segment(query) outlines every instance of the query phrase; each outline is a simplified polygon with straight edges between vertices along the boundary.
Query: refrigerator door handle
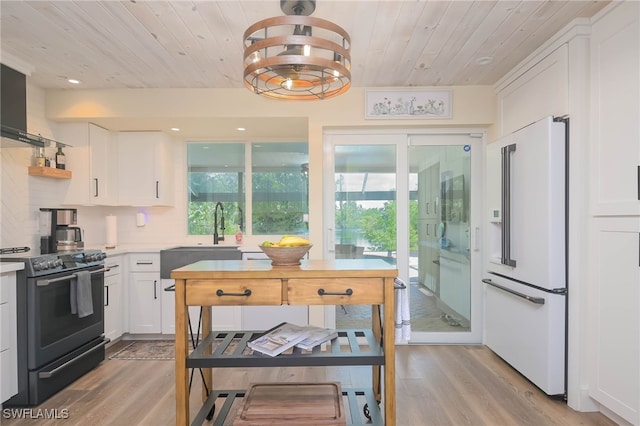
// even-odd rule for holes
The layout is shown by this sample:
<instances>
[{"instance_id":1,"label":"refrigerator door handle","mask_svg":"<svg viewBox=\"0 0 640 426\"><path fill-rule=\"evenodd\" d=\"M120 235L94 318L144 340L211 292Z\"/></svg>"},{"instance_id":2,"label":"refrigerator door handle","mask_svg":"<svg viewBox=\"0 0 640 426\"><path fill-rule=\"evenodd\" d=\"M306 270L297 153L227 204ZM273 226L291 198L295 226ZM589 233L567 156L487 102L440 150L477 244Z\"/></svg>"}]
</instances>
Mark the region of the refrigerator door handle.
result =
<instances>
[{"instance_id":1,"label":"refrigerator door handle","mask_svg":"<svg viewBox=\"0 0 640 426\"><path fill-rule=\"evenodd\" d=\"M515 268L517 262L511 258L510 248L511 234L511 183L510 179L511 175L511 153L516 151L516 144L511 144L501 148L501 175L502 191L501 195L502 223L502 234L501 263Z\"/></svg>"},{"instance_id":2,"label":"refrigerator door handle","mask_svg":"<svg viewBox=\"0 0 640 426\"><path fill-rule=\"evenodd\" d=\"M495 283L490 279L482 279L482 282L509 293L526 300L532 303L541 305L545 304L545 299L540 297L533 297L516 291L500 285Z\"/></svg>"}]
</instances>

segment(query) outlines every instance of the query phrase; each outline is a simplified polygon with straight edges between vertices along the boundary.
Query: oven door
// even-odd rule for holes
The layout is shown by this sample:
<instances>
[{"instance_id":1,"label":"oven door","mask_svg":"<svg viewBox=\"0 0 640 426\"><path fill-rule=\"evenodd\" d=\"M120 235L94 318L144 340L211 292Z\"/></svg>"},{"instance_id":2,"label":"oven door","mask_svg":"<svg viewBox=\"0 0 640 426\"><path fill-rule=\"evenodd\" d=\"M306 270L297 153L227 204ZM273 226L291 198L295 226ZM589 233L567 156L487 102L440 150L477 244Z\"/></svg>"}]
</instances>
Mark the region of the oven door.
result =
<instances>
[{"instance_id":1,"label":"oven door","mask_svg":"<svg viewBox=\"0 0 640 426\"><path fill-rule=\"evenodd\" d=\"M28 369L34 370L71 352L90 341L104 334L103 308L104 288L104 266L98 265L84 269L90 271L93 314L80 318L75 314L71 314L71 282L75 277L74 272L69 271L33 278L27 279L27 312L28 334Z\"/></svg>"}]
</instances>

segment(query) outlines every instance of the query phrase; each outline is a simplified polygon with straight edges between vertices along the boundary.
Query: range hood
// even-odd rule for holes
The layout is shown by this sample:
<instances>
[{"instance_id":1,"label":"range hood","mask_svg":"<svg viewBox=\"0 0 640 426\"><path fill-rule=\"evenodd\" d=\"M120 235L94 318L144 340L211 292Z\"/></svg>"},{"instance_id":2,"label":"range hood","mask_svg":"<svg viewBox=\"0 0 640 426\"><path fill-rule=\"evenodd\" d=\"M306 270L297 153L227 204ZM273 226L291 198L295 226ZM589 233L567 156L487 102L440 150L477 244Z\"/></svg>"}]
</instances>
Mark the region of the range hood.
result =
<instances>
[{"instance_id":1,"label":"range hood","mask_svg":"<svg viewBox=\"0 0 640 426\"><path fill-rule=\"evenodd\" d=\"M24 131L10 127L10 126L1 125L2 147L22 147L25 143L35 147L57 147L59 146L64 147L69 145L37 135L30 134Z\"/></svg>"},{"instance_id":2,"label":"range hood","mask_svg":"<svg viewBox=\"0 0 640 426\"><path fill-rule=\"evenodd\" d=\"M27 133L26 128L27 107L26 92L26 76L19 72L3 64L2 63L0 73L0 95L1 101L0 110L1 130L2 142L0 146L7 147L25 146L25 144L36 147L47 147L66 146L68 145L40 136Z\"/></svg>"}]
</instances>

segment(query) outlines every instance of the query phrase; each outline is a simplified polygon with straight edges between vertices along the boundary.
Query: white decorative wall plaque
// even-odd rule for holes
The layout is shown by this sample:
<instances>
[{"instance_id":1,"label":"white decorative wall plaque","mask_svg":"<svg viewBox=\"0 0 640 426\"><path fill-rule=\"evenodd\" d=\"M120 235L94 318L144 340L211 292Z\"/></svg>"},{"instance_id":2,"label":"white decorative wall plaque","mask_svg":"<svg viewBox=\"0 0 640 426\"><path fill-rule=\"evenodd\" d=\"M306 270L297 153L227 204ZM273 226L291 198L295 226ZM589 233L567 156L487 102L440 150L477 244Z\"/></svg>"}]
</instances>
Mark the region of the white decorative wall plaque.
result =
<instances>
[{"instance_id":1,"label":"white decorative wall plaque","mask_svg":"<svg viewBox=\"0 0 640 426\"><path fill-rule=\"evenodd\" d=\"M366 90L365 109L365 119L447 119L452 117L451 90L373 90Z\"/></svg>"}]
</instances>

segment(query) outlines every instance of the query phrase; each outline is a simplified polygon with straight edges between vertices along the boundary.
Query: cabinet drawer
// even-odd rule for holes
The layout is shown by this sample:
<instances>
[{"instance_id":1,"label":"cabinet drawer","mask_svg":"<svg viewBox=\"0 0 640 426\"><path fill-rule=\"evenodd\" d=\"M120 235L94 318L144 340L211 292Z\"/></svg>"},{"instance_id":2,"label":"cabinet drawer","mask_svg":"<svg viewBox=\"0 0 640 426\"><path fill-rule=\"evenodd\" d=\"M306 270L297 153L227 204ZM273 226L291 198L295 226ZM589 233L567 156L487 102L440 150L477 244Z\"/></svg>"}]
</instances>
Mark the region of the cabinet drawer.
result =
<instances>
[{"instance_id":1,"label":"cabinet drawer","mask_svg":"<svg viewBox=\"0 0 640 426\"><path fill-rule=\"evenodd\" d=\"M186 305L217 306L254 305L278 305L282 304L282 281L278 279L240 280L227 280L223 279L203 280L187 280L186 291ZM246 295L245 292L250 294Z\"/></svg>"},{"instance_id":2,"label":"cabinet drawer","mask_svg":"<svg viewBox=\"0 0 640 426\"><path fill-rule=\"evenodd\" d=\"M105 267L109 270L105 272L105 277L113 276L122 274L123 270L123 259L120 255L115 257L108 257L105 261Z\"/></svg>"},{"instance_id":3,"label":"cabinet drawer","mask_svg":"<svg viewBox=\"0 0 640 426\"><path fill-rule=\"evenodd\" d=\"M129 264L130 272L160 272L160 253L137 253L129 255Z\"/></svg>"},{"instance_id":4,"label":"cabinet drawer","mask_svg":"<svg viewBox=\"0 0 640 426\"><path fill-rule=\"evenodd\" d=\"M383 279L375 278L345 279L344 282L334 279L288 279L287 298L289 304L294 305L306 304L311 305L324 305L371 304L375 305L384 303ZM322 290L326 293L323 295L319 294ZM325 294L327 293L337 293L335 294Z\"/></svg>"}]
</instances>

